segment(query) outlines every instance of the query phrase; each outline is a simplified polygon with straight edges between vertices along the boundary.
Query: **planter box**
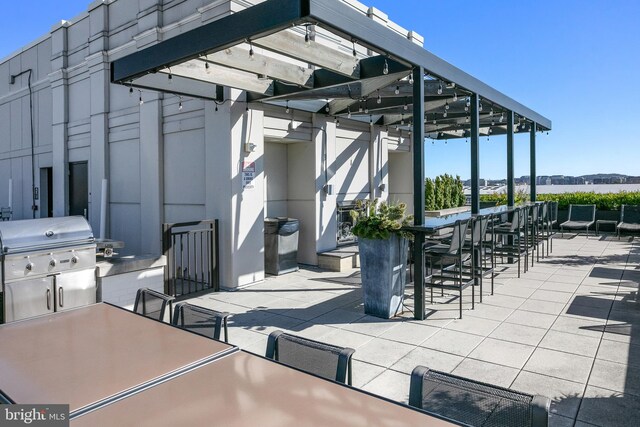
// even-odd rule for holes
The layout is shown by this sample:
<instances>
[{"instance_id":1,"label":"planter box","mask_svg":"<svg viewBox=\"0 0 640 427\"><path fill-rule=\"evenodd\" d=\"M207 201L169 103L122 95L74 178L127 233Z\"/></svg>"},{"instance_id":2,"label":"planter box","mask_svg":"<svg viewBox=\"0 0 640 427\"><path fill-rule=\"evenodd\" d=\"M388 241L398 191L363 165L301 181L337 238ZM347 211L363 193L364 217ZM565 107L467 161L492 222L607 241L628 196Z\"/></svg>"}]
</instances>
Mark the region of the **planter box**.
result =
<instances>
[{"instance_id":1,"label":"planter box","mask_svg":"<svg viewBox=\"0 0 640 427\"><path fill-rule=\"evenodd\" d=\"M395 316L402 306L406 281L406 267L408 252L408 240L394 234L387 240L359 238L358 243L361 268L361 275L364 298L364 313L378 317L387 318Z\"/></svg>"}]
</instances>

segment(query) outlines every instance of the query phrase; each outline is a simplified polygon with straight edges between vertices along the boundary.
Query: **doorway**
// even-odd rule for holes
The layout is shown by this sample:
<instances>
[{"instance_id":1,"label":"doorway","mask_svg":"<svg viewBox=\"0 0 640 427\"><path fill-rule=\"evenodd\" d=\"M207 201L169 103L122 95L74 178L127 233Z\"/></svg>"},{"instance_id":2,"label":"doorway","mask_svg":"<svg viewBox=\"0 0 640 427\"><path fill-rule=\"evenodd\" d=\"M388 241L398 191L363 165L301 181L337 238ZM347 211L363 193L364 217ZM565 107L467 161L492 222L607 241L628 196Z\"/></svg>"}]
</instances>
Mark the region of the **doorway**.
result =
<instances>
[{"instance_id":1,"label":"doorway","mask_svg":"<svg viewBox=\"0 0 640 427\"><path fill-rule=\"evenodd\" d=\"M53 217L53 189L52 185L53 179L53 168L49 167L45 168L40 168L40 186L39 190L40 204L40 218L49 217Z\"/></svg>"},{"instance_id":2,"label":"doorway","mask_svg":"<svg viewBox=\"0 0 640 427\"><path fill-rule=\"evenodd\" d=\"M85 162L75 162L69 164L69 215L73 216L76 215L83 216L88 219L88 162L84 161Z\"/></svg>"}]
</instances>

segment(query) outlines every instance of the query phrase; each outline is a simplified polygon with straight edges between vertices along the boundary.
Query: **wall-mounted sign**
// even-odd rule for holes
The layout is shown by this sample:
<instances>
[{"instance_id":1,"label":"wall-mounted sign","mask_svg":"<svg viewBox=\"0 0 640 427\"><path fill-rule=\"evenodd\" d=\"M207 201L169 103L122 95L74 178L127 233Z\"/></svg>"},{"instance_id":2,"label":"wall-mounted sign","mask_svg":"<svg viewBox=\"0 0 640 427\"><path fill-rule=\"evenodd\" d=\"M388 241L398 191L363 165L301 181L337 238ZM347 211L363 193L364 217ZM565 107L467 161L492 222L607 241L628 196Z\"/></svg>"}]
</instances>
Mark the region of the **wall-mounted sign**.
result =
<instances>
[{"instance_id":1,"label":"wall-mounted sign","mask_svg":"<svg viewBox=\"0 0 640 427\"><path fill-rule=\"evenodd\" d=\"M255 162L243 162L242 173L242 180L244 189L249 189L254 188L252 181L255 177L256 168L255 166Z\"/></svg>"}]
</instances>

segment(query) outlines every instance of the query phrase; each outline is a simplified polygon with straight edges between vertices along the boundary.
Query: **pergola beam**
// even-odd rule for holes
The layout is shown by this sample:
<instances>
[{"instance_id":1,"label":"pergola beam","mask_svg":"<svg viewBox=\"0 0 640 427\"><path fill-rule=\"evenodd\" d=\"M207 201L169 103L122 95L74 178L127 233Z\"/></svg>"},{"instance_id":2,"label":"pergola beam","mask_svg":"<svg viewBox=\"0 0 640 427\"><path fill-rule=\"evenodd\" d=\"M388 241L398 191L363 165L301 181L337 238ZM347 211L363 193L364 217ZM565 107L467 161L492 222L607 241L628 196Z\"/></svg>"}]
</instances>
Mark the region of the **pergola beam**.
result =
<instances>
[{"instance_id":1,"label":"pergola beam","mask_svg":"<svg viewBox=\"0 0 640 427\"><path fill-rule=\"evenodd\" d=\"M274 94L274 84L273 80L266 78L262 79L251 73L244 72L237 70L233 70L226 67L211 64L208 72L199 61L190 61L171 67L170 71L172 76L178 76L187 77L220 85L257 93L267 96ZM157 73L157 75L164 75L168 80L169 72L169 68Z\"/></svg>"},{"instance_id":2,"label":"pergola beam","mask_svg":"<svg viewBox=\"0 0 640 427\"><path fill-rule=\"evenodd\" d=\"M211 82L207 82L200 80L178 76L174 76L171 82L169 81L166 74L160 73L153 73L141 77L126 86L133 88L158 91L197 98L213 100L220 100L218 92L219 86Z\"/></svg>"},{"instance_id":3,"label":"pergola beam","mask_svg":"<svg viewBox=\"0 0 640 427\"><path fill-rule=\"evenodd\" d=\"M304 37L297 34L290 30L260 38L252 38L251 43L255 46L263 48L293 58L291 59L301 60L309 63L355 79L360 78L360 64L358 58L350 54L344 53L325 45L316 42L311 40L307 44Z\"/></svg>"},{"instance_id":4,"label":"pergola beam","mask_svg":"<svg viewBox=\"0 0 640 427\"><path fill-rule=\"evenodd\" d=\"M266 76L270 78L279 80L304 87L312 88L314 83L314 75L313 70L303 66L297 65L258 53L254 53L252 58L248 50L238 47L232 47L209 55L203 58L203 69L205 66L205 61L227 67Z\"/></svg>"}]
</instances>

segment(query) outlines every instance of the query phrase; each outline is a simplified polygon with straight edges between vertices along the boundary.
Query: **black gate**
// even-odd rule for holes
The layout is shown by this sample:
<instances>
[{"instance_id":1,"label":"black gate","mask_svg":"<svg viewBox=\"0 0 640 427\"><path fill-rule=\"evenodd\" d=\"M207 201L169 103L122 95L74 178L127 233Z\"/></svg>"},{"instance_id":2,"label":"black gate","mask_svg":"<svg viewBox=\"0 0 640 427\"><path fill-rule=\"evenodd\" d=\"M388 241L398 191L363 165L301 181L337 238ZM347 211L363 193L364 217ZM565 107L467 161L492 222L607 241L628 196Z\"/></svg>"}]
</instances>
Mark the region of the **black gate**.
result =
<instances>
[{"instance_id":1,"label":"black gate","mask_svg":"<svg viewBox=\"0 0 640 427\"><path fill-rule=\"evenodd\" d=\"M180 297L188 295L210 291L219 291L218 220L207 220L194 222L163 224L163 251L167 259L167 268L165 274L165 292L176 297Z\"/></svg>"}]
</instances>

